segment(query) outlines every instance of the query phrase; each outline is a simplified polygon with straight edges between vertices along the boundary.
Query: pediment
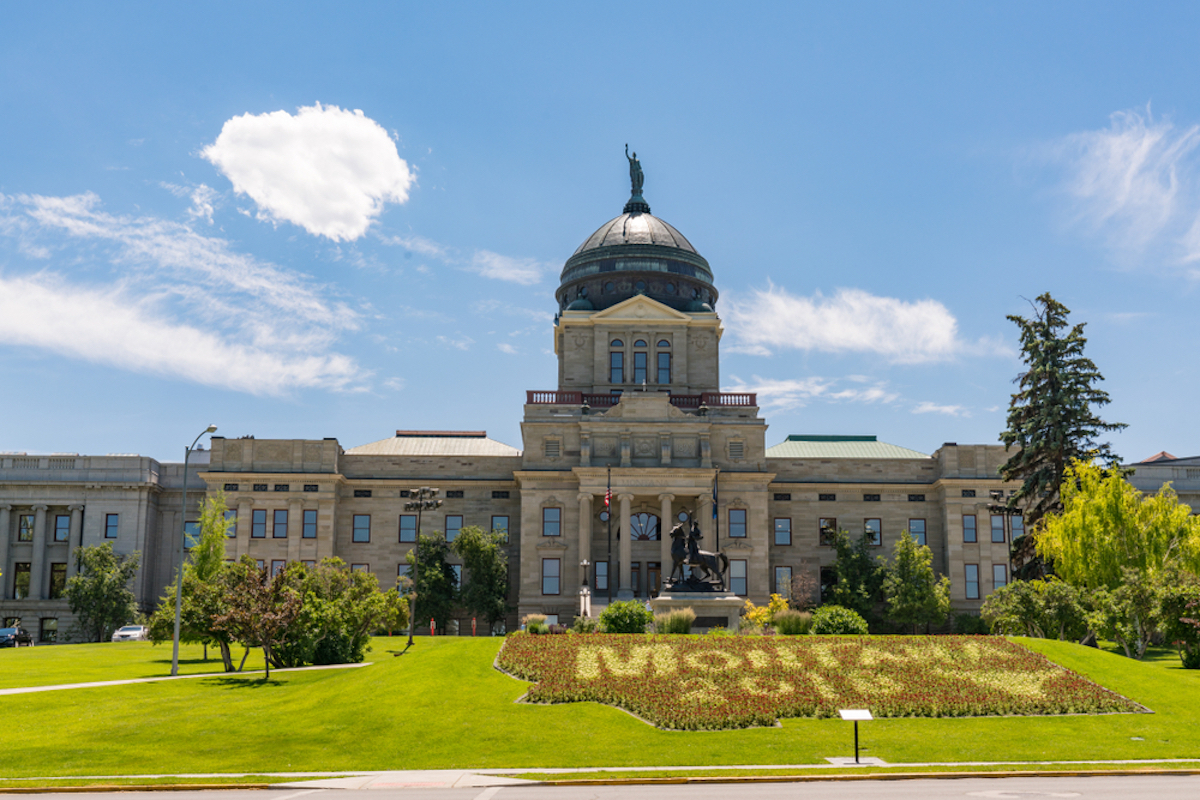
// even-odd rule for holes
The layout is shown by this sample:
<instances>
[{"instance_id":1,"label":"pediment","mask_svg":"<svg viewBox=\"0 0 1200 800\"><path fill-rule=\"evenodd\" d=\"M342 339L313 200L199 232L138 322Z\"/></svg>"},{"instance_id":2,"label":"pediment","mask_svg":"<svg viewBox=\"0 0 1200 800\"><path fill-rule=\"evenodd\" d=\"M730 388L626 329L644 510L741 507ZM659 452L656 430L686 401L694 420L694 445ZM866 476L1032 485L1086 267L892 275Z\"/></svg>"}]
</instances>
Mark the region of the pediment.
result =
<instances>
[{"instance_id":1,"label":"pediment","mask_svg":"<svg viewBox=\"0 0 1200 800\"><path fill-rule=\"evenodd\" d=\"M622 394L617 403L601 415L606 419L642 420L655 421L667 419L686 419L694 421L695 417L689 415L672 405L668 394L661 392L645 392L630 391Z\"/></svg>"},{"instance_id":2,"label":"pediment","mask_svg":"<svg viewBox=\"0 0 1200 800\"><path fill-rule=\"evenodd\" d=\"M675 310L664 304L643 295L636 295L613 306L591 315L590 319L594 321L632 321L649 320L662 321L689 322L693 319L687 314Z\"/></svg>"}]
</instances>

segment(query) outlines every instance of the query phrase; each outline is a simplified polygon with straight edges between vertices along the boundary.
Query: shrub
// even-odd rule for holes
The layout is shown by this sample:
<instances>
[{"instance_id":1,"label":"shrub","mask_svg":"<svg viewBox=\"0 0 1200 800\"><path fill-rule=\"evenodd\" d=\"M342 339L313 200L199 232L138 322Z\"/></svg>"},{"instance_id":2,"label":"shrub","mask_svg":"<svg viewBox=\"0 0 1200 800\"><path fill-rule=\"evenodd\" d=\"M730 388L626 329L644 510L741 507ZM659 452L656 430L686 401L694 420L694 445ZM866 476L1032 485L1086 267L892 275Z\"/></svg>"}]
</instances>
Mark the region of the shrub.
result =
<instances>
[{"instance_id":1,"label":"shrub","mask_svg":"<svg viewBox=\"0 0 1200 800\"><path fill-rule=\"evenodd\" d=\"M546 634L550 632L549 627L545 624L546 616L543 614L528 614L522 619L526 632L530 634L537 635Z\"/></svg>"},{"instance_id":2,"label":"shrub","mask_svg":"<svg viewBox=\"0 0 1200 800\"><path fill-rule=\"evenodd\" d=\"M824 605L813 614L810 633L816 635L835 635L839 634L864 635L868 634L868 625L861 615L854 611L838 605Z\"/></svg>"},{"instance_id":3,"label":"shrub","mask_svg":"<svg viewBox=\"0 0 1200 800\"><path fill-rule=\"evenodd\" d=\"M989 633L989 625L980 615L968 612L954 614L953 623L953 629L955 634L962 635L985 635Z\"/></svg>"},{"instance_id":4,"label":"shrub","mask_svg":"<svg viewBox=\"0 0 1200 800\"><path fill-rule=\"evenodd\" d=\"M788 608L788 599L777 593L771 595L767 606L755 606L753 602L749 600L745 601L745 605L742 616L753 625L760 627L771 625L776 614Z\"/></svg>"},{"instance_id":5,"label":"shrub","mask_svg":"<svg viewBox=\"0 0 1200 800\"><path fill-rule=\"evenodd\" d=\"M655 632L662 634L690 634L692 625L696 617L695 612L690 608L674 609L666 613L654 615Z\"/></svg>"},{"instance_id":6,"label":"shrub","mask_svg":"<svg viewBox=\"0 0 1200 800\"><path fill-rule=\"evenodd\" d=\"M813 623L813 617L811 613L788 609L776 613L774 619L774 625L776 632L782 635L801 635L809 633Z\"/></svg>"},{"instance_id":7,"label":"shrub","mask_svg":"<svg viewBox=\"0 0 1200 800\"><path fill-rule=\"evenodd\" d=\"M576 616L570 631L574 633L596 633L599 629L599 622L595 618L582 616Z\"/></svg>"},{"instance_id":8,"label":"shrub","mask_svg":"<svg viewBox=\"0 0 1200 800\"><path fill-rule=\"evenodd\" d=\"M653 613L641 602L634 600L627 601L616 601L607 606L601 613L599 618L601 630L606 633L644 633L649 625L653 623Z\"/></svg>"},{"instance_id":9,"label":"shrub","mask_svg":"<svg viewBox=\"0 0 1200 800\"><path fill-rule=\"evenodd\" d=\"M728 629L722 626L718 626L709 629L707 635L713 637L729 637L733 635Z\"/></svg>"},{"instance_id":10,"label":"shrub","mask_svg":"<svg viewBox=\"0 0 1200 800\"><path fill-rule=\"evenodd\" d=\"M552 624L548 626L547 631L550 634L559 635L566 634L569 630L566 625L558 624Z\"/></svg>"}]
</instances>

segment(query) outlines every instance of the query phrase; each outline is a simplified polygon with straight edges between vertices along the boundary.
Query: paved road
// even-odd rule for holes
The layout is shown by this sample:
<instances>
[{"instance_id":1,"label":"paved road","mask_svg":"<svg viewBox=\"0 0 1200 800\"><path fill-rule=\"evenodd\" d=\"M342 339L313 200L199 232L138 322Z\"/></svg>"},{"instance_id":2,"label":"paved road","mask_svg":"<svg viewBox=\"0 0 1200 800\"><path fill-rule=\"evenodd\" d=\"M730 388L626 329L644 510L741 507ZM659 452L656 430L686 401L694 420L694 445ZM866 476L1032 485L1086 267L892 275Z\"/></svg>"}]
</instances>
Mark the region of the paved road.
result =
<instances>
[{"instance_id":1,"label":"paved road","mask_svg":"<svg viewBox=\"0 0 1200 800\"><path fill-rule=\"evenodd\" d=\"M316 789L275 789L267 792L234 790L183 792L138 792L135 800L386 800L393 797L403 800L597 800L791 800L1040 800L1044 798L1078 798L1082 800L1194 800L1200 796L1200 776L1120 776L1075 778L1017 778L781 783L771 784L729 784L561 787L530 785L478 788L434 788L417 786L363 790ZM63 794L25 795L28 799L63 800Z\"/></svg>"}]
</instances>

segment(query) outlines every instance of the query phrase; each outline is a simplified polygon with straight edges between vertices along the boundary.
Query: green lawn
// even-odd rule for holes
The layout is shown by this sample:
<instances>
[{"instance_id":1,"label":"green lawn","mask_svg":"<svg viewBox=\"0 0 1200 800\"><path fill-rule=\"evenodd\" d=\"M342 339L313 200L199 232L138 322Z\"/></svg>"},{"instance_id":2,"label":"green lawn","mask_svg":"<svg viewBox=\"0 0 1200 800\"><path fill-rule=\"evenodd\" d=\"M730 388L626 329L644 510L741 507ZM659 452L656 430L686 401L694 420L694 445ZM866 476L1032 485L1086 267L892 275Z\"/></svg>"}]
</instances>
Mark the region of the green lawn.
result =
<instances>
[{"instance_id":1,"label":"green lawn","mask_svg":"<svg viewBox=\"0 0 1200 800\"><path fill-rule=\"evenodd\" d=\"M46 646L0 650L0 689L8 688L169 676L172 658L172 643L154 645L149 642L110 642L94 644ZM209 647L207 661L203 660L203 646L184 644L180 648L179 674L198 674L223 671L219 650ZM246 661L245 670L263 669L262 650L253 649ZM237 647L234 651L235 668L240 661L245 650Z\"/></svg>"},{"instance_id":2,"label":"green lawn","mask_svg":"<svg viewBox=\"0 0 1200 800\"><path fill-rule=\"evenodd\" d=\"M660 731L614 708L591 703L540 706L514 703L528 685L498 672L491 665L502 640L486 638L420 639L408 655L392 657L404 639L374 639L373 665L362 669L283 673L269 681L221 677L10 696L0 743L9 754L0 777L209 772L240 773L446 768L517 768L820 763L826 756L853 755L852 726L839 720L786 719L780 727L697 733ZM1200 758L1200 673L1178 669L1178 660L1138 663L1110 653L1053 641L1021 640L1053 660L1149 707L1156 713L1101 716L883 720L861 724L864 753L892 763L935 761L1020 761L1149 758ZM112 657L110 678L154 673L170 649L133 646L128 652L143 655L144 663L123 662L107 644L12 651L0 654L0 676L6 685L95 679L97 657ZM45 680L42 664L57 677Z\"/></svg>"}]
</instances>

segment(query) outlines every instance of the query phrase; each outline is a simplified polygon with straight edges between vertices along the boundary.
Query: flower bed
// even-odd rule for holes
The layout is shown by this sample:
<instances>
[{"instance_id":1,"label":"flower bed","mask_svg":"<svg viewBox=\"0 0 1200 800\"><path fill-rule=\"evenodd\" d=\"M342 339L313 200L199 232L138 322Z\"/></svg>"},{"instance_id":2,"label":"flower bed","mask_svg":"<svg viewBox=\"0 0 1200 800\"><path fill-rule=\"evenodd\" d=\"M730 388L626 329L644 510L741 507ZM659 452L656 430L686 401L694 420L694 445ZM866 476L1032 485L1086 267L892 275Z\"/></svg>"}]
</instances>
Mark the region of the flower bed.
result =
<instances>
[{"instance_id":1,"label":"flower bed","mask_svg":"<svg viewBox=\"0 0 1200 800\"><path fill-rule=\"evenodd\" d=\"M868 708L877 717L923 717L1135 712L1146 709L1017 644L998 637L705 637L610 635L533 636L518 633L507 639L497 658L497 666L516 677L535 682L525 700L552 703L592 701L618 706L662 728L693 730L773 725L779 717L833 717L842 708Z\"/></svg>"}]
</instances>

